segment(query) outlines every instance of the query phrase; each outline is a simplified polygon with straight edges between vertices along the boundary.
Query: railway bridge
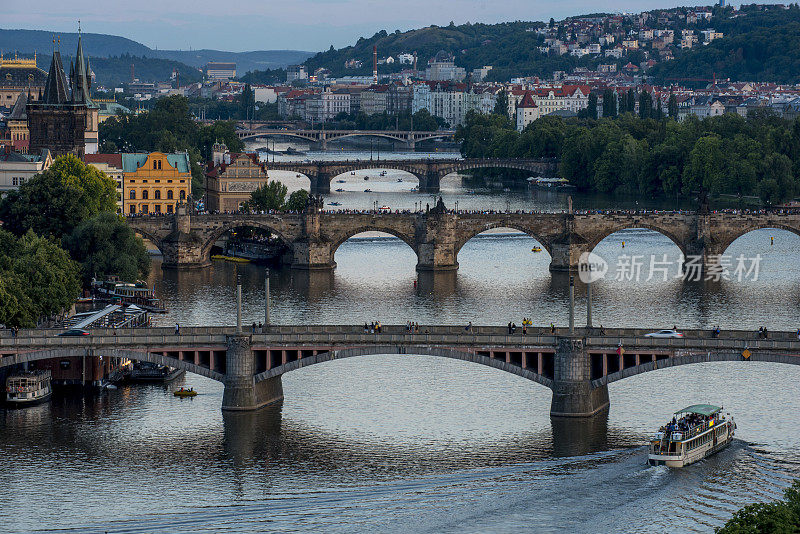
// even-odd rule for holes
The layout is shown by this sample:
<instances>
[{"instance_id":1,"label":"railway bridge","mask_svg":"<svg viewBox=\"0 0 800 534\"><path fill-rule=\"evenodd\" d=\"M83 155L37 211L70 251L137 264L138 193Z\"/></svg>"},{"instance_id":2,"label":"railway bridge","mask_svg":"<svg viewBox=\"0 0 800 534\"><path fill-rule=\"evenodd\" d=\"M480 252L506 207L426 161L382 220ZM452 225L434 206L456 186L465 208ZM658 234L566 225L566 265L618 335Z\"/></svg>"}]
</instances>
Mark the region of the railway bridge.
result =
<instances>
[{"instance_id":1,"label":"railway bridge","mask_svg":"<svg viewBox=\"0 0 800 534\"><path fill-rule=\"evenodd\" d=\"M167 328L117 329L96 329L87 337L59 337L54 330L21 330L15 338L5 331L0 336L0 368L22 364L35 367L38 360L101 356L152 362L177 368L224 383L222 410L254 410L283 399L282 375L301 368L349 357L382 354L408 354L408 365L414 365L414 355L428 355L462 360L494 368L552 389L551 417L589 418L609 407L607 384L640 374L678 365L723 361L759 361L800 365L800 342L794 332L772 332L769 339L760 339L754 331L724 331L714 338L709 331L685 331L682 339L662 339L646 337L642 329L609 329L601 335L597 330L531 329L526 333L508 334L504 327L476 326L469 330L461 326L424 326L412 334L403 326L385 326L380 333L366 333L362 326L319 325L315 326L268 326L260 333L244 333L234 327L207 327L185 328L178 334ZM363 358L363 365L373 364L371 359Z\"/></svg>"},{"instance_id":2,"label":"railway bridge","mask_svg":"<svg viewBox=\"0 0 800 534\"><path fill-rule=\"evenodd\" d=\"M455 159L447 159L368 159L360 160L289 162L270 162L267 169L288 171L306 175L310 181L310 190L312 195L327 194L331 191L331 181L339 175L365 169L384 169L405 171L415 176L419 182L419 193L436 193L440 191L441 179L454 172L484 168L498 168L520 170L537 175L555 175L557 168L557 160L549 158L525 159L511 158Z\"/></svg>"},{"instance_id":3,"label":"railway bridge","mask_svg":"<svg viewBox=\"0 0 800 534\"><path fill-rule=\"evenodd\" d=\"M266 230L279 237L287 247L291 266L298 269L321 270L335 268L334 256L338 247L351 236L367 231L385 232L401 239L417 254L417 271L441 271L458 269L458 252L474 236L493 228L511 228L534 237L551 256L550 271L576 271L581 253L590 252L606 237L620 230L632 228L651 229L668 237L687 256L702 257L702 268L718 267L720 258L734 240L750 231L766 228L784 229L800 235L800 213L593 212L589 213L470 213L448 211L441 205L416 213L348 212L327 212L312 208L303 213L247 214L191 214L183 204L174 215L127 217L128 224L138 233L153 242L163 254L165 267L194 268L209 266L211 246L226 233L242 227L252 227Z\"/></svg>"}]
</instances>

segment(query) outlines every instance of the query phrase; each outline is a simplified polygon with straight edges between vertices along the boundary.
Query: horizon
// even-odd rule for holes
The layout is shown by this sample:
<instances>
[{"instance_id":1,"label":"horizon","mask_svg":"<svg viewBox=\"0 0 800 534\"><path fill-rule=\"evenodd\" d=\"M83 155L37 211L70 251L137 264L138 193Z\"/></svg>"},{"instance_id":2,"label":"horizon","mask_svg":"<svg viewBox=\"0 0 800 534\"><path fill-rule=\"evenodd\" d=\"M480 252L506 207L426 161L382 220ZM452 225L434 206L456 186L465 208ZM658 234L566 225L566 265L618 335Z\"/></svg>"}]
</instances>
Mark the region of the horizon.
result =
<instances>
[{"instance_id":1,"label":"horizon","mask_svg":"<svg viewBox=\"0 0 800 534\"><path fill-rule=\"evenodd\" d=\"M107 20L109 10L93 15L94 5L80 0L77 7L69 12L53 0L42 0L35 8L10 6L4 17L6 29L35 30L65 34L78 32L78 19L84 33L112 35L133 40L155 50L214 50L239 53L268 50L291 50L316 52L353 45L360 37L368 38L382 30L404 32L433 25L446 26L452 21L457 25L468 23L495 24L519 21L537 22L598 13L638 12L679 7L705 6L715 4L704 1L668 5L652 0L636 4L609 0L599 3L580 1L561 3L554 10L551 3L541 3L545 9L537 12L537 4L516 0L497 5L481 0L448 0L433 7L419 0L414 0L402 9L377 7L367 0L301 0L277 15L268 8L249 0L241 3L220 17L215 5L199 6L180 1L169 12L157 11L161 5L147 1L135 10L115 11L111 21ZM326 21L309 25L308 19ZM393 22L389 27L386 22L390 17ZM265 31L270 35L265 38L260 35ZM409 18L411 13L422 13Z\"/></svg>"}]
</instances>

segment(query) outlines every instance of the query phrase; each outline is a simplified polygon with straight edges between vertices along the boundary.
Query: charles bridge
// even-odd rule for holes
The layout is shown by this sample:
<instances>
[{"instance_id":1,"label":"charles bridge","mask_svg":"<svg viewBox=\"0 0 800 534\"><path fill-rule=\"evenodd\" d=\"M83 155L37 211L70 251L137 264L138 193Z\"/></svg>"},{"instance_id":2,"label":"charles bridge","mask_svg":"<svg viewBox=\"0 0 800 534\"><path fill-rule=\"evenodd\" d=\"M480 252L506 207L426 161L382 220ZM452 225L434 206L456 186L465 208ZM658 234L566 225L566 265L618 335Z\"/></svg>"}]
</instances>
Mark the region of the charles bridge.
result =
<instances>
[{"instance_id":1,"label":"charles bridge","mask_svg":"<svg viewBox=\"0 0 800 534\"><path fill-rule=\"evenodd\" d=\"M484 168L498 168L520 170L537 175L555 175L557 168L557 160L550 158L527 159L513 158L461 159L450 158L443 159L368 159L360 160L324 161L270 162L268 166L269 170L289 171L306 175L310 181L310 190L312 195L325 194L330 193L331 181L339 175L365 169L384 169L405 171L415 176L419 182L419 193L439 193L441 179L451 173Z\"/></svg>"},{"instance_id":2,"label":"charles bridge","mask_svg":"<svg viewBox=\"0 0 800 534\"><path fill-rule=\"evenodd\" d=\"M417 143L437 139L454 139L455 130L421 131L377 130L333 130L315 129L307 130L303 129L271 128L265 123L251 123L246 121L238 123L237 136L243 140L249 140L266 137L291 137L317 144L322 150L327 150L328 142L353 137L375 137L403 144L410 150L414 150Z\"/></svg>"},{"instance_id":3,"label":"charles bridge","mask_svg":"<svg viewBox=\"0 0 800 534\"><path fill-rule=\"evenodd\" d=\"M340 245L354 235L368 231L384 232L400 238L417 254L417 271L442 271L458 269L458 252L471 238L490 229L507 228L523 232L535 238L551 256L550 271L576 272L582 252L590 252L607 236L624 229L641 228L653 230L667 236L686 256L701 256L705 270L718 266L720 257L734 240L750 231L767 228L783 229L800 235L800 213L774 213L618 212L588 213L470 213L448 211L439 206L418 213L350 212L332 212L310 209L303 213L244 214L190 214L185 206L179 206L175 215L130 217L126 220L134 231L151 241L163 254L163 266L175 268L201 268L209 265L212 245L230 231L245 227L264 229L277 236L287 247L286 262L296 269L321 270L335 268L334 254Z\"/></svg>"},{"instance_id":4,"label":"charles bridge","mask_svg":"<svg viewBox=\"0 0 800 534\"><path fill-rule=\"evenodd\" d=\"M608 329L602 333L592 329L529 329L527 333L508 334L502 327L424 326L412 334L403 326L385 326L380 333L366 333L362 326L315 326L268 326L260 333L244 333L236 327L206 327L182 328L178 335L170 328L96 329L86 337L59 337L54 329L21 331L14 338L7 332L0 333L0 368L50 359L99 356L151 362L180 369L224 383L222 410L252 410L284 399L281 375L301 368L348 357L387 354L409 355L408 365L414 365L414 355L428 355L462 360L498 369L546 386L552 390L551 417L590 417L609 407L608 384L643 373L680 365L724 361L756 361L800 365L800 342L794 332L772 332L767 340L747 331L723 331L716 337L708 331L684 331L685 337L677 339L646 338L644 329ZM364 358L364 365L375 364L368 358Z\"/></svg>"}]
</instances>

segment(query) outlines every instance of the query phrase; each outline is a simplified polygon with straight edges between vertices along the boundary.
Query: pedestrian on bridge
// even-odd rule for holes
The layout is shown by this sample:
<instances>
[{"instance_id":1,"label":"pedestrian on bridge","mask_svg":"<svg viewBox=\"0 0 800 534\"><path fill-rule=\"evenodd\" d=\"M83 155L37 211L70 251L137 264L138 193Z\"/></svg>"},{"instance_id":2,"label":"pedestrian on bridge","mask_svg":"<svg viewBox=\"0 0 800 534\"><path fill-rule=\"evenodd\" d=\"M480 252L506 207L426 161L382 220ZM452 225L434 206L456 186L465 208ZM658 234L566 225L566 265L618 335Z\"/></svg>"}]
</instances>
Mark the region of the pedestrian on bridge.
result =
<instances>
[{"instance_id":1,"label":"pedestrian on bridge","mask_svg":"<svg viewBox=\"0 0 800 534\"><path fill-rule=\"evenodd\" d=\"M179 323L176 322L175 327L175 335L179 335L180 333L180 328Z\"/></svg>"}]
</instances>

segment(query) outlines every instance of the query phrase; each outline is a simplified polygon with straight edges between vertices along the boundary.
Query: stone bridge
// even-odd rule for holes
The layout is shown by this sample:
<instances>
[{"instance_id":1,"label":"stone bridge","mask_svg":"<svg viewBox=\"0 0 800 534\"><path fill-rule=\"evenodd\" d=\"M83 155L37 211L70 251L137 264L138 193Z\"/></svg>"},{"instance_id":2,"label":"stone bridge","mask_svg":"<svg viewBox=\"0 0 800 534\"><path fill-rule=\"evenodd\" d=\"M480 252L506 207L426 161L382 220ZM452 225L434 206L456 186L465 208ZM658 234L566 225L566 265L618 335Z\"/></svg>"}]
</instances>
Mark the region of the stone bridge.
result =
<instances>
[{"instance_id":1,"label":"stone bridge","mask_svg":"<svg viewBox=\"0 0 800 534\"><path fill-rule=\"evenodd\" d=\"M451 173L482 168L499 168L520 170L537 175L554 175L557 169L557 160L549 158L532 159L500 158L488 158L486 159L385 159L303 162L270 162L268 166L269 170L283 170L307 175L311 183L310 190L313 195L330 193L331 181L339 175L365 169L384 169L405 171L415 176L419 181L419 193L439 193L441 179Z\"/></svg>"},{"instance_id":2,"label":"stone bridge","mask_svg":"<svg viewBox=\"0 0 800 534\"><path fill-rule=\"evenodd\" d=\"M409 365L413 365L413 355L428 355L462 360L502 370L552 389L551 417L590 417L609 406L607 384L639 374L673 366L705 362L750 360L800 365L800 344L794 332L772 332L769 339L759 339L753 331L724 331L715 339L708 331L685 331L682 339L660 339L644 337L645 329L610 329L600 336L596 330L577 329L571 336L567 329L530 329L526 336L519 332L510 336L504 328L483 326L467 331L462 326L423 326L420 333L408 333L403 326L384 326L382 333L365 333L362 326L270 326L264 332L246 334L229 327L184 328L179 335L167 328L114 330L98 328L88 337L57 337L59 331L43 330L20 331L16 338L4 331L0 337L0 368L23 364L34 366L37 360L72 357L103 356L152 362L179 368L224 383L222 410L251 410L283 399L281 376L296 369L344 358L377 354L409 354Z\"/></svg>"},{"instance_id":3,"label":"stone bridge","mask_svg":"<svg viewBox=\"0 0 800 534\"><path fill-rule=\"evenodd\" d=\"M351 213L308 210L304 213L246 214L189 214L185 206L179 206L176 215L128 217L128 224L138 233L153 242L163 254L165 267L197 268L210 265L210 251L213 244L226 233L241 227L254 227L270 231L285 242L292 268L316 270L335 268L335 250L349 238L364 231L380 231L396 236L409 245L417 254L417 271L440 271L458 269L458 253L467 241L484 231L495 228L512 228L534 237L551 256L550 271L577 271L580 254L593 250L601 240L618 231L633 228L651 229L668 237L686 256L695 255L702 257L703 268L718 266L720 257L734 240L750 231L766 228L784 229L800 235L800 213L763 213L755 214L668 212L623 213L455 213L435 209L416 213Z\"/></svg>"},{"instance_id":4,"label":"stone bridge","mask_svg":"<svg viewBox=\"0 0 800 534\"><path fill-rule=\"evenodd\" d=\"M413 151L417 143L434 139L454 139L455 130L423 131L369 130L315 130L293 129L273 129L266 127L258 127L254 124L250 127L237 128L237 136L243 140L250 140L263 137L291 137L318 144L323 150L327 150L327 142L352 137L376 137L404 144Z\"/></svg>"}]
</instances>

